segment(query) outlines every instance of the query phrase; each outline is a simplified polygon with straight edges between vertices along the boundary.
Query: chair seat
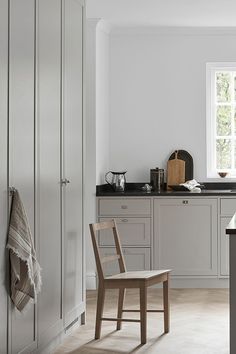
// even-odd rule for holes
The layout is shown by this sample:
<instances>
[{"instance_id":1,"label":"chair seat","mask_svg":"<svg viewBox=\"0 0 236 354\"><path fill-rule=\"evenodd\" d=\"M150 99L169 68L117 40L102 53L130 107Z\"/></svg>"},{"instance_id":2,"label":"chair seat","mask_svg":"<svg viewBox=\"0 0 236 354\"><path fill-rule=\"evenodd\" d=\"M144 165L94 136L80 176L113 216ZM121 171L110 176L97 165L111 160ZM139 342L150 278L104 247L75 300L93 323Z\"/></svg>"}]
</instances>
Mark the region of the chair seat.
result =
<instances>
[{"instance_id":1,"label":"chair seat","mask_svg":"<svg viewBox=\"0 0 236 354\"><path fill-rule=\"evenodd\" d=\"M148 280L159 276L170 272L172 270L153 270L149 271L135 271L125 272L113 275L105 278L105 280Z\"/></svg>"}]
</instances>

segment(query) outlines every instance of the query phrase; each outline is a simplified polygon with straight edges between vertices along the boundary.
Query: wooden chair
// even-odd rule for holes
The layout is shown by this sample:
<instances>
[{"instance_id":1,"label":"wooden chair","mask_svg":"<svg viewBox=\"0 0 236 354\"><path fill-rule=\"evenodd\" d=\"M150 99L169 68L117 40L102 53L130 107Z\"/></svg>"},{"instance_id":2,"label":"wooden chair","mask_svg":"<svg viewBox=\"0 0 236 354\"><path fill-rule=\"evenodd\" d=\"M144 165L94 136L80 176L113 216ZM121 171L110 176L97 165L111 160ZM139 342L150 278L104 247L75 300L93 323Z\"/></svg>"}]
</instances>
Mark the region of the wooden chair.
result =
<instances>
[{"instance_id":1,"label":"wooden chair","mask_svg":"<svg viewBox=\"0 0 236 354\"><path fill-rule=\"evenodd\" d=\"M140 322L141 336L141 343L146 344L147 320L147 312L164 312L164 332L169 333L169 270L137 271L127 272L126 268L120 242L118 232L115 221L113 219L112 221L90 224L90 229L95 256L99 282L98 286L97 309L96 316L95 339L99 339L101 332L101 325L102 321L117 321L117 330L121 330L121 322ZM112 229L114 237L115 245L117 254L100 258L99 250L95 232L108 229ZM162 282L163 284L163 300L164 310L147 310L147 288L152 285L156 284ZM119 289L118 305L117 318L103 317L104 302L105 296L105 289ZM140 310L135 310L123 309L124 297L126 288L139 288L140 294ZM105 262L118 261L120 270L120 273L115 275L105 277L102 266ZM140 312L140 319L124 319L122 315L125 312Z\"/></svg>"}]
</instances>

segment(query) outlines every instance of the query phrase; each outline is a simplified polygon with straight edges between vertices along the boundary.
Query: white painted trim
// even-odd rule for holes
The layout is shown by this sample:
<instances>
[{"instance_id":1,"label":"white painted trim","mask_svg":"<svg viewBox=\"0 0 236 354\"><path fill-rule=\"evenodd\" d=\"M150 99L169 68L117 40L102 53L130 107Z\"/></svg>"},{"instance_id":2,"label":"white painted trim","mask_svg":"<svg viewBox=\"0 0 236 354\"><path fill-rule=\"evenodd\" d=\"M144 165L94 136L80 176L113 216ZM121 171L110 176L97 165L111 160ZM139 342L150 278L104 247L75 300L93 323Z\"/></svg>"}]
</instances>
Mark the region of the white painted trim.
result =
<instances>
[{"instance_id":1,"label":"white painted trim","mask_svg":"<svg viewBox=\"0 0 236 354\"><path fill-rule=\"evenodd\" d=\"M120 35L124 34L127 35L166 35L177 36L181 35L190 36L206 35L213 36L217 36L221 35L226 36L236 36L236 27L210 27L212 28L206 27L182 27L148 26L120 26L110 25L110 29L111 35Z\"/></svg>"},{"instance_id":2,"label":"white painted trim","mask_svg":"<svg viewBox=\"0 0 236 354\"><path fill-rule=\"evenodd\" d=\"M104 20L100 19L97 25L97 29L100 30L106 34L109 35L112 29L112 27L110 23Z\"/></svg>"},{"instance_id":3,"label":"white painted trim","mask_svg":"<svg viewBox=\"0 0 236 354\"><path fill-rule=\"evenodd\" d=\"M97 276L95 272L87 272L86 277L86 289L89 290L93 290L97 289Z\"/></svg>"}]
</instances>

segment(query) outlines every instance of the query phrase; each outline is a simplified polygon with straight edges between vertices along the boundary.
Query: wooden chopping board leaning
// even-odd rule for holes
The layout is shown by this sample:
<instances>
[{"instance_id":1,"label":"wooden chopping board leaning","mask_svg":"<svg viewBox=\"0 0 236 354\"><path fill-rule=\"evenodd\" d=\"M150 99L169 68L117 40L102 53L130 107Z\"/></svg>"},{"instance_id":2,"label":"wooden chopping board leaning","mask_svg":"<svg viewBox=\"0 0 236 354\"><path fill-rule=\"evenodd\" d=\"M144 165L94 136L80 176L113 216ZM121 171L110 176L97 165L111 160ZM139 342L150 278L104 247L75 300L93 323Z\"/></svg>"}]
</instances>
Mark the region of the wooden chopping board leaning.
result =
<instances>
[{"instance_id":1,"label":"wooden chopping board leaning","mask_svg":"<svg viewBox=\"0 0 236 354\"><path fill-rule=\"evenodd\" d=\"M175 158L171 160L168 161L167 166L167 184L168 190L170 185L177 185L185 182L185 161L178 159L178 150L176 150L175 153Z\"/></svg>"}]
</instances>

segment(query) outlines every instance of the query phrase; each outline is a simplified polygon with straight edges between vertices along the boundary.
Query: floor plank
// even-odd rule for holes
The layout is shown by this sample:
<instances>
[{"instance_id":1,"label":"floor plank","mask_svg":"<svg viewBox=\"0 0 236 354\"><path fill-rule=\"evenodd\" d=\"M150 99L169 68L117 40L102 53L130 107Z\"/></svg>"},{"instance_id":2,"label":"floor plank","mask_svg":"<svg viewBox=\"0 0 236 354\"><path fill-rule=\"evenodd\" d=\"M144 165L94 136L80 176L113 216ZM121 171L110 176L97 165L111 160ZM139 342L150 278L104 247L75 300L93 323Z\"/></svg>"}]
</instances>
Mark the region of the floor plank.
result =
<instances>
[{"instance_id":1,"label":"floor plank","mask_svg":"<svg viewBox=\"0 0 236 354\"><path fill-rule=\"evenodd\" d=\"M96 304L96 291L88 291L87 296L87 321L86 325L82 326L65 340L65 341L54 354L70 353L71 354L116 354L127 353L172 354L229 354L229 291L226 289L172 289L170 293L171 313L170 334L163 334L163 314L159 313L149 313L147 323L147 344L140 346L140 333L139 324L133 323L123 323L121 331L115 331L116 323L110 322L104 322L102 326L101 339L94 341L94 335ZM118 299L118 292L115 290L109 290L106 295L104 316L116 316L116 307ZM148 309L162 308L162 290L153 288L148 290ZM127 290L125 307L135 309L139 302L139 294L137 289ZM125 313L123 317L137 318L138 314Z\"/></svg>"}]
</instances>

